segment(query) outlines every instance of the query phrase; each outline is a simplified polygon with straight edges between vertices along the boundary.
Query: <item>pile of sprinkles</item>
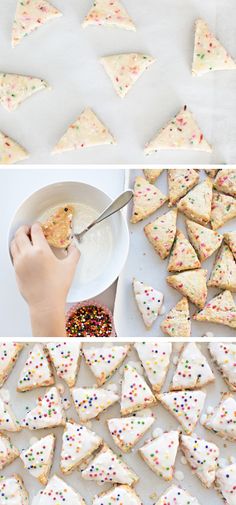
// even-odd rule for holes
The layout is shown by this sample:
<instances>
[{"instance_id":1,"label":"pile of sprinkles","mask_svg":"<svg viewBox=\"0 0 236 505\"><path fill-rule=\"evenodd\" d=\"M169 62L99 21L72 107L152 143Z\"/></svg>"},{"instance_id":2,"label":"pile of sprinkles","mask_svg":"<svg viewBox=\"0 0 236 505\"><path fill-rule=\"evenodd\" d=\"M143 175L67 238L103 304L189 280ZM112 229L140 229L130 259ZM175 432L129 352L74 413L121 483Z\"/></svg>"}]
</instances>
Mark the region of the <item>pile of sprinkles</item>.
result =
<instances>
[{"instance_id":1,"label":"pile of sprinkles","mask_svg":"<svg viewBox=\"0 0 236 505\"><path fill-rule=\"evenodd\" d=\"M101 337L114 337L115 334L112 315L108 308L105 306L100 305L95 302L89 302L76 305L70 309L67 315L66 327L67 337L80 337L84 338L88 337L92 338Z\"/></svg>"}]
</instances>

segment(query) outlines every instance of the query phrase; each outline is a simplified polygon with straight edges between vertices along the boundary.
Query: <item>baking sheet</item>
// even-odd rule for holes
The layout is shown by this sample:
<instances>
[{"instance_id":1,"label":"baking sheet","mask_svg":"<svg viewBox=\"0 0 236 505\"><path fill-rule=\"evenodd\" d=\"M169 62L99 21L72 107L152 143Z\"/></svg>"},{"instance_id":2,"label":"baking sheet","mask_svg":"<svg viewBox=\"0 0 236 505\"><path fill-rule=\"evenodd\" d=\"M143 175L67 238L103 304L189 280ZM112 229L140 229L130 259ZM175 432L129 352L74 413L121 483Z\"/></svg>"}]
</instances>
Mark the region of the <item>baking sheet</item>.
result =
<instances>
[{"instance_id":1,"label":"baking sheet","mask_svg":"<svg viewBox=\"0 0 236 505\"><path fill-rule=\"evenodd\" d=\"M116 295L114 314L116 330L119 338L134 338L159 337L164 336L160 328L160 323L166 316L170 309L174 307L181 298L181 294L167 284L166 279L167 275L170 275L167 270L169 261L169 257L165 260L161 260L159 256L147 239L143 231L144 226L169 210L168 202L160 208L160 209L143 221L133 225L129 221L132 209L130 205L127 215L130 233L130 249L128 258L125 266L119 278ZM164 293L164 314L158 317L150 330L146 329L138 309L133 295L132 280L134 277L153 287ZM231 338L236 337L236 333L234 329L221 325L211 323L194 321L192 319L192 337L199 338L210 332L212 337L227 337ZM164 194L168 194L167 173L167 169L164 169L156 184ZM126 186L133 188L135 177L143 174L141 169L126 171ZM219 234L236 229L236 219L233 219L224 226L219 229ZM217 251L202 264L202 268L207 269L210 275ZM187 238L184 221L185 219L183 214L178 211L177 227L182 230ZM221 290L214 288L208 288L208 301L212 299ZM200 174L200 182L207 176L202 168ZM196 313L196 307L190 303L190 314ZM233 294L234 299L236 302L236 295ZM164 335L169 339L168 335Z\"/></svg>"},{"instance_id":2,"label":"baking sheet","mask_svg":"<svg viewBox=\"0 0 236 505\"><path fill-rule=\"evenodd\" d=\"M167 431L173 429L178 429L178 422L159 404L152 409L156 419L152 427L139 442L134 450L123 458L140 477L140 481L136 487L136 489L143 501L144 505L153 505L156 501L158 496L168 488L168 484L152 472L137 453L137 449L143 445L150 438L157 427ZM32 437L40 438L53 431L56 436L56 450L52 469L50 475L56 473L61 477L84 497L87 505L92 505L92 499L95 494L102 492L110 487L83 480L80 476L80 471L76 470L69 476L64 477L59 469L61 446L62 428L30 431L24 430L16 434L9 434L13 442L21 450L26 448L30 445ZM30 392L22 393L16 393L16 386L20 372L33 344L26 344L12 373L2 388L10 391L11 403L19 419L22 419L27 410L35 405L35 399L40 395L45 393L46 388L40 388ZM176 464L176 471L181 473L182 480L174 480L173 482L182 486L199 499L199 504L210 503L217 505L222 505L223 501L214 489L208 490L203 487L197 477L193 475L189 466L181 463L182 453L179 449ZM210 359L206 344L201 344L200 348L209 360L216 377L216 382L203 389L207 394L204 412L206 412L208 406L215 406L220 399L222 392L227 391L227 387L220 374ZM92 421L88 426L104 438L106 442L116 453L120 454L120 450L115 446L106 426L106 420L119 415L119 404L116 404L101 415L99 420ZM24 468L19 458L0 473L5 476L10 476L16 472L22 476L31 499L42 487ZM199 422L195 430L198 435L219 446L221 452L219 457L226 458L235 455L235 447L233 443L225 441L202 427ZM93 386L95 382L94 377L82 358L77 384L81 386ZM174 344L175 349L172 355L170 367L163 391L167 391L175 368L176 358L182 344ZM124 364L107 384L118 384L119 391ZM124 363L140 364L136 352L132 349ZM66 411L67 418L71 417L78 422L78 417L73 407ZM69 399L69 392L66 385L62 397ZM56 379L57 384L64 385L63 381Z\"/></svg>"},{"instance_id":3,"label":"baking sheet","mask_svg":"<svg viewBox=\"0 0 236 505\"><path fill-rule=\"evenodd\" d=\"M114 28L90 27L84 30L81 25L92 4L92 0L52 0L53 4L62 11L63 16L48 23L27 37L15 48L11 49L11 30L15 12L16 0L0 0L0 71L32 75L46 79L52 87L52 91L41 91L23 103L15 112L10 113L1 107L0 129L15 139L29 151L30 157L23 164L136 163L155 162L166 163L231 163L236 161L236 92L236 71L213 72L198 78L191 75L194 34L194 21L200 17L205 19L232 56L236 57L235 25L236 21L235 0L147 0L143 2L135 0L122 0L137 28L136 33ZM164 151L146 158L142 148L155 134L185 103L190 107L208 141L215 147L212 154L187 151ZM69 125L86 106L90 106L117 139L117 146L104 146L51 156L51 151ZM126 52L137 52L148 53L156 58L156 63L149 68L123 100L117 96L109 79L99 61L100 56Z\"/></svg>"}]
</instances>

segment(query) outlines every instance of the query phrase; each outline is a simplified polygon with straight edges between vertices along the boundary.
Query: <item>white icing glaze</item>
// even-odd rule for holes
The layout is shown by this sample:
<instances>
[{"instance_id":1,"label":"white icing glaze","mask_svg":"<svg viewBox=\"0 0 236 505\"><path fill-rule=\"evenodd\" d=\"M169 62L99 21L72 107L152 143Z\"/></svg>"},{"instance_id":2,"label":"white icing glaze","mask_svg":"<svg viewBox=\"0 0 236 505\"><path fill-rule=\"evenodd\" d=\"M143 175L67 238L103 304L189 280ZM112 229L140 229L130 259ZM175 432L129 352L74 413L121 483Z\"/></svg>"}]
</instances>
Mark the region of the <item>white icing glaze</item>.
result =
<instances>
[{"instance_id":1,"label":"white icing glaze","mask_svg":"<svg viewBox=\"0 0 236 505\"><path fill-rule=\"evenodd\" d=\"M47 344L47 348L49 352L52 362L56 370L57 375L60 379L64 379L67 384L71 387L75 384L78 369L78 365L80 356L81 344L76 342L70 342L61 342L51 343Z\"/></svg>"},{"instance_id":2,"label":"white icing glaze","mask_svg":"<svg viewBox=\"0 0 236 505\"><path fill-rule=\"evenodd\" d=\"M145 324L149 329L153 324L160 312L164 297L162 293L156 290L152 287L146 285L139 281L135 279L133 282L133 286L135 298L140 312L143 318Z\"/></svg>"},{"instance_id":3,"label":"white icing glaze","mask_svg":"<svg viewBox=\"0 0 236 505\"><path fill-rule=\"evenodd\" d=\"M202 391L180 391L178 392L173 392L160 394L158 397L161 402L178 421L181 425L187 434L191 434L200 417L205 402L206 394Z\"/></svg>"},{"instance_id":4,"label":"white icing glaze","mask_svg":"<svg viewBox=\"0 0 236 505\"><path fill-rule=\"evenodd\" d=\"M20 457L25 467L33 477L38 478L43 476L49 472L52 463L54 451L54 447L55 439L53 435L48 435L39 440L27 449L21 452Z\"/></svg>"},{"instance_id":5,"label":"white icing glaze","mask_svg":"<svg viewBox=\"0 0 236 505\"><path fill-rule=\"evenodd\" d=\"M11 371L17 359L19 352L21 348L21 344L7 341L5 342L1 342L0 345L0 386L3 384Z\"/></svg>"},{"instance_id":6,"label":"white icing glaze","mask_svg":"<svg viewBox=\"0 0 236 505\"><path fill-rule=\"evenodd\" d=\"M171 385L171 389L175 390L190 389L201 387L206 384L214 380L214 375L205 357L201 352L195 343L191 343L187 343L180 355L176 371L173 377Z\"/></svg>"},{"instance_id":7,"label":"white icing glaze","mask_svg":"<svg viewBox=\"0 0 236 505\"><path fill-rule=\"evenodd\" d=\"M164 382L169 365L170 361L170 357L172 350L172 343L152 343L144 342L142 343L135 343L134 346L137 352L142 363L148 378L154 389L158 391L160 390Z\"/></svg>"},{"instance_id":8,"label":"white icing glaze","mask_svg":"<svg viewBox=\"0 0 236 505\"><path fill-rule=\"evenodd\" d=\"M10 406L6 403L4 401L0 395L0 429L3 430L10 431L12 432L19 431L20 427L19 423L16 418Z\"/></svg>"},{"instance_id":9,"label":"white icing glaze","mask_svg":"<svg viewBox=\"0 0 236 505\"><path fill-rule=\"evenodd\" d=\"M81 421L85 422L98 416L101 412L109 407L119 400L119 396L111 391L106 390L108 389L96 388L73 388L72 391L72 395L75 405L78 414Z\"/></svg>"},{"instance_id":10,"label":"white icing glaze","mask_svg":"<svg viewBox=\"0 0 236 505\"><path fill-rule=\"evenodd\" d=\"M112 450L105 446L104 447L85 470L82 473L82 477L87 480L94 480L100 482L109 483L109 482L133 485L138 479L134 472L132 472L123 460L119 458Z\"/></svg>"},{"instance_id":11,"label":"white icing glaze","mask_svg":"<svg viewBox=\"0 0 236 505\"><path fill-rule=\"evenodd\" d=\"M215 342L213 343L209 343L208 347L211 355L214 360L217 364L222 373L226 380L229 384L232 389L236 391L236 343L221 343Z\"/></svg>"},{"instance_id":12,"label":"white icing glaze","mask_svg":"<svg viewBox=\"0 0 236 505\"><path fill-rule=\"evenodd\" d=\"M58 391L56 387L52 387L45 395L44 397L39 397L37 402L37 406L33 409L28 412L25 417L22 421L22 426L32 430L52 427L57 426L64 425L65 420L64 415L64 411L62 405L61 398Z\"/></svg>"},{"instance_id":13,"label":"white icing glaze","mask_svg":"<svg viewBox=\"0 0 236 505\"><path fill-rule=\"evenodd\" d=\"M51 371L47 357L41 344L35 344L31 350L19 377L17 388L23 391L42 386L46 386L50 385L54 383L54 379Z\"/></svg>"},{"instance_id":14,"label":"white icing glaze","mask_svg":"<svg viewBox=\"0 0 236 505\"><path fill-rule=\"evenodd\" d=\"M103 346L89 346L83 347L83 353L85 357L87 365L88 365L98 381L98 384L101 385L109 379L120 366L125 358L129 349L129 345L118 346L120 345L115 345L107 347Z\"/></svg>"},{"instance_id":15,"label":"white icing glaze","mask_svg":"<svg viewBox=\"0 0 236 505\"><path fill-rule=\"evenodd\" d=\"M173 477L174 467L177 451L179 444L179 435L178 431L169 431L171 432L164 433L158 437L146 443L140 450L141 455L150 468L159 476L166 480L171 480Z\"/></svg>"},{"instance_id":16,"label":"white icing glaze","mask_svg":"<svg viewBox=\"0 0 236 505\"><path fill-rule=\"evenodd\" d=\"M140 500L133 489L128 487L129 486L121 486L123 485L116 487L106 493L100 497L96 496L93 501L93 505L110 505L114 502L117 505L142 505Z\"/></svg>"},{"instance_id":17,"label":"white icing glaze","mask_svg":"<svg viewBox=\"0 0 236 505\"><path fill-rule=\"evenodd\" d=\"M70 486L63 480L55 475L50 479L47 485L43 490L38 493L35 505L44 505L46 502L46 505L55 505L55 503L58 505L85 505L85 503L81 496Z\"/></svg>"},{"instance_id":18,"label":"white icing glaze","mask_svg":"<svg viewBox=\"0 0 236 505\"><path fill-rule=\"evenodd\" d=\"M13 461L18 454L18 450L12 445L11 441L7 437L0 433L0 470L2 470L5 466Z\"/></svg>"},{"instance_id":19,"label":"white icing glaze","mask_svg":"<svg viewBox=\"0 0 236 505\"><path fill-rule=\"evenodd\" d=\"M236 464L233 464L222 469L218 470L216 476L217 476L216 483L223 497L228 505L236 505Z\"/></svg>"},{"instance_id":20,"label":"white icing glaze","mask_svg":"<svg viewBox=\"0 0 236 505\"><path fill-rule=\"evenodd\" d=\"M122 415L134 412L157 402L151 390L142 376L133 368L127 365L125 366L124 375L122 383L121 406L121 411Z\"/></svg>"},{"instance_id":21,"label":"white icing glaze","mask_svg":"<svg viewBox=\"0 0 236 505\"><path fill-rule=\"evenodd\" d=\"M222 401L220 403L211 413L207 415L207 419L201 423L207 428L230 440L236 440L236 421L235 423L236 415L236 400L230 395L228 395L223 397Z\"/></svg>"},{"instance_id":22,"label":"white icing glaze","mask_svg":"<svg viewBox=\"0 0 236 505\"><path fill-rule=\"evenodd\" d=\"M139 440L146 432L154 422L154 417L140 417L133 416L125 418L116 418L108 420L108 427L115 443L119 446L121 450L127 451L131 449Z\"/></svg>"},{"instance_id":23,"label":"white icing glaze","mask_svg":"<svg viewBox=\"0 0 236 505\"><path fill-rule=\"evenodd\" d=\"M27 492L20 478L16 474L14 476L0 480L0 504L2 505L6 503L9 505L28 505L29 503Z\"/></svg>"},{"instance_id":24,"label":"white icing glaze","mask_svg":"<svg viewBox=\"0 0 236 505\"><path fill-rule=\"evenodd\" d=\"M61 468L63 472L67 472L79 465L83 461L91 455L102 443L102 439L95 432L91 431L84 426L73 423L67 422L63 437L61 456Z\"/></svg>"},{"instance_id":25,"label":"white icing glaze","mask_svg":"<svg viewBox=\"0 0 236 505\"><path fill-rule=\"evenodd\" d=\"M185 436L183 435L181 439L182 445L182 449L184 452L186 458L191 467L202 482L207 488L211 487L215 479L219 454L219 450L216 445L205 440L199 438L195 435L191 436Z\"/></svg>"},{"instance_id":26,"label":"white icing glaze","mask_svg":"<svg viewBox=\"0 0 236 505\"><path fill-rule=\"evenodd\" d=\"M164 493L159 499L156 504L157 505L167 505L165 504L172 505L200 505L197 499L189 494L188 492L181 488L175 485L173 485L164 492Z\"/></svg>"}]
</instances>

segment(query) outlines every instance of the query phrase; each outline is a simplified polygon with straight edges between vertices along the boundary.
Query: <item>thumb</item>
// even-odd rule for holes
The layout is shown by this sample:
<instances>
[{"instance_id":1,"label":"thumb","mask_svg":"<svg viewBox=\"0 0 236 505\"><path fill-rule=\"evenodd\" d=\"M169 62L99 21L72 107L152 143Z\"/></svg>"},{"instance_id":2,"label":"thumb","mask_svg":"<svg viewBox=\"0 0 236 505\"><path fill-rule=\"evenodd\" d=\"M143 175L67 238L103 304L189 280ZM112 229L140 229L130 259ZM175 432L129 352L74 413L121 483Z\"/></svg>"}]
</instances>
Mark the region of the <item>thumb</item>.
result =
<instances>
[{"instance_id":1,"label":"thumb","mask_svg":"<svg viewBox=\"0 0 236 505\"><path fill-rule=\"evenodd\" d=\"M80 252L76 245L72 244L71 244L68 249L68 253L67 257L65 261L66 261L75 267L78 263L80 258L81 253Z\"/></svg>"}]
</instances>

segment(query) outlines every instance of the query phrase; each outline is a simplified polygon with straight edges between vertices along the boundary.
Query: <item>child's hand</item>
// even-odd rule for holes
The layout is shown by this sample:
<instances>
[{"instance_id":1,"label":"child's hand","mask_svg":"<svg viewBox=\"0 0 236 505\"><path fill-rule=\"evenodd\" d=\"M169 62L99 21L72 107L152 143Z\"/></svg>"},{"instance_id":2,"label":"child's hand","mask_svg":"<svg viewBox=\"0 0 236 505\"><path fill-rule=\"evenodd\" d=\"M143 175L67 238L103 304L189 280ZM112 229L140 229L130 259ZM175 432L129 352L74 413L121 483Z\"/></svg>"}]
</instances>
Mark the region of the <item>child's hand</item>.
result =
<instances>
[{"instance_id":1,"label":"child's hand","mask_svg":"<svg viewBox=\"0 0 236 505\"><path fill-rule=\"evenodd\" d=\"M68 255L63 259L58 259L52 251L45 238L42 230L40 224L37 223L32 226L31 230L26 226L19 228L11 245L11 252L15 269L17 282L21 293L29 305L34 336L65 336L65 308L66 298L71 285L80 254L77 248L73 245L69 248ZM51 323L54 318L58 323L56 331ZM41 334L43 330L46 334ZM46 325L47 320L49 324ZM59 332L60 334L54 335Z\"/></svg>"}]
</instances>

